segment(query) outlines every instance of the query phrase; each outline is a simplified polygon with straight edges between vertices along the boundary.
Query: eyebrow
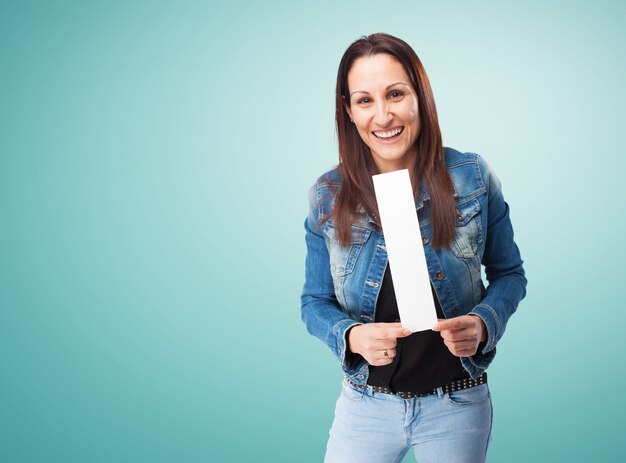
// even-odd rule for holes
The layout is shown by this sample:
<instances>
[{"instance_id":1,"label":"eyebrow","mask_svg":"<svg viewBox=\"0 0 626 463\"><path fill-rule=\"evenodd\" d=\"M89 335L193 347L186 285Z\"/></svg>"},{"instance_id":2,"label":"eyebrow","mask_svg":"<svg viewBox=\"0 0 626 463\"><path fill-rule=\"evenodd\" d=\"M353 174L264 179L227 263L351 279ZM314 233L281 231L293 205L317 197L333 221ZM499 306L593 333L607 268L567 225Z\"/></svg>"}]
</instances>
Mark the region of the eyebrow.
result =
<instances>
[{"instance_id":1,"label":"eyebrow","mask_svg":"<svg viewBox=\"0 0 626 463\"><path fill-rule=\"evenodd\" d=\"M401 84L408 86L409 86L409 84L403 81L400 81L389 85L384 89L387 90L396 85ZM355 93L362 93L369 94L369 92L360 90L359 90L351 93L350 96L351 96Z\"/></svg>"}]
</instances>

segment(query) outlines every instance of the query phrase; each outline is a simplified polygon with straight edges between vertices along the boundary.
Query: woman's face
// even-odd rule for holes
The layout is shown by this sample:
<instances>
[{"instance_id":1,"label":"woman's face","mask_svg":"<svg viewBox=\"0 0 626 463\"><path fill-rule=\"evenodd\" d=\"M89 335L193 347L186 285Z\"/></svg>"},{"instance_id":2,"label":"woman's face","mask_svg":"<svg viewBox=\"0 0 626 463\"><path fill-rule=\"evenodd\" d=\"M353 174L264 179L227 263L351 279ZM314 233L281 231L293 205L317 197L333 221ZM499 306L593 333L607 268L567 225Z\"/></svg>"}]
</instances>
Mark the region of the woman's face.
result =
<instances>
[{"instance_id":1,"label":"woman's face","mask_svg":"<svg viewBox=\"0 0 626 463\"><path fill-rule=\"evenodd\" d=\"M350 107L346 106L346 110L352 119L364 143L370 148L374 161L381 172L388 172L406 168L411 169L415 162L417 152L415 146L415 142L420 132L420 122L417 96L410 84L410 79L400 62L389 54L377 54L356 59L348 73L348 82Z\"/></svg>"}]
</instances>

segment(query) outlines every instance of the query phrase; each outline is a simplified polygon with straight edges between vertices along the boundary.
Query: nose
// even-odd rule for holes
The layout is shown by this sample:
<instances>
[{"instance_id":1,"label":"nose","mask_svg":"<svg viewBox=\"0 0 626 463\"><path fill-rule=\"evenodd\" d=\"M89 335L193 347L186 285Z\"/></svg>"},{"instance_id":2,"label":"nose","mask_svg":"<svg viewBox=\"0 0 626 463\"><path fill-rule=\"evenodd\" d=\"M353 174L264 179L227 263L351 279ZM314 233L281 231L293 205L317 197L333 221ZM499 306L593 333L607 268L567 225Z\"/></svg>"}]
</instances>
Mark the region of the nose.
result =
<instances>
[{"instance_id":1,"label":"nose","mask_svg":"<svg viewBox=\"0 0 626 463\"><path fill-rule=\"evenodd\" d=\"M377 102L375 106L374 122L379 126L383 127L389 124L393 118L387 101L383 101L381 102Z\"/></svg>"}]
</instances>

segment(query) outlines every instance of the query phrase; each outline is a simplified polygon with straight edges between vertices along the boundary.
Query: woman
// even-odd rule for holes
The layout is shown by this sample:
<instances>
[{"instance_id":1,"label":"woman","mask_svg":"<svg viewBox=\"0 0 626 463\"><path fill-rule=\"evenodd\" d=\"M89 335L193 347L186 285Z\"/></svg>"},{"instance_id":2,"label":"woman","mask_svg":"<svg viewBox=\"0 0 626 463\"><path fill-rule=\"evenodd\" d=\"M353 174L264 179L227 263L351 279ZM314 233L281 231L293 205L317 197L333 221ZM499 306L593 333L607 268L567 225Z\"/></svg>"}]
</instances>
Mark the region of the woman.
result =
<instances>
[{"instance_id":1,"label":"woman","mask_svg":"<svg viewBox=\"0 0 626 463\"><path fill-rule=\"evenodd\" d=\"M434 101L428 78L415 52L404 41L386 34L374 34L355 41L346 51L339 66L336 90L336 116L340 161L339 166L320 177L310 192L310 212L305 222L307 250L305 282L302 297L302 317L310 333L324 341L339 359L345 374L327 447L326 462L398 462L411 447L419 462L484 462L491 433L492 409L485 373L509 319L526 292L526 279L499 181L480 156L443 147ZM373 186L372 175L407 168L410 173L429 275L439 321L431 330L412 333L400 323ZM480 275L483 264L489 285L485 289Z\"/></svg>"}]
</instances>

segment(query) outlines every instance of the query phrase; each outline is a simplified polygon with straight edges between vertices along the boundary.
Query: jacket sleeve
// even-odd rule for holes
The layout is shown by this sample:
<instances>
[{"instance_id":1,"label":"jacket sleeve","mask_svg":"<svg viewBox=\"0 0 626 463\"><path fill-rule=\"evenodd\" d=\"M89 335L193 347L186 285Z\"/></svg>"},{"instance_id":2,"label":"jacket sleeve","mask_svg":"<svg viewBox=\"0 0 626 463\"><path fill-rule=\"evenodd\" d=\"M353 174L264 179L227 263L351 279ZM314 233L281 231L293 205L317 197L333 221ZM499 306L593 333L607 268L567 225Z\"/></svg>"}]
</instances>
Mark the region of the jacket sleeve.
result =
<instances>
[{"instance_id":1,"label":"jacket sleeve","mask_svg":"<svg viewBox=\"0 0 626 463\"><path fill-rule=\"evenodd\" d=\"M519 250L514 240L514 235L509 213L509 207L502 194L500 182L492 170L482 158L478 155L478 162L483 181L487 188L488 194L486 243L482 259L488 284L483 299L470 313L479 316L485 324L488 335L483 350L470 359L480 366L486 366L490 361L495 353L494 349L497 343L504 333L508 320L516 310L519 303L525 296L527 282Z\"/></svg>"},{"instance_id":2,"label":"jacket sleeve","mask_svg":"<svg viewBox=\"0 0 626 463\"><path fill-rule=\"evenodd\" d=\"M322 229L318 224L322 218L319 206L318 190L317 184L309 190L309 213L304 225L306 233L305 238L307 251L305 265L305 281L301 298L301 315L309 333L317 337L325 343L338 358L345 370L349 372L355 372L361 367L364 360L354 362L354 356L346 356L346 333L351 327L360 324L349 317L347 313L342 310L336 298L330 267L330 260Z\"/></svg>"}]
</instances>

